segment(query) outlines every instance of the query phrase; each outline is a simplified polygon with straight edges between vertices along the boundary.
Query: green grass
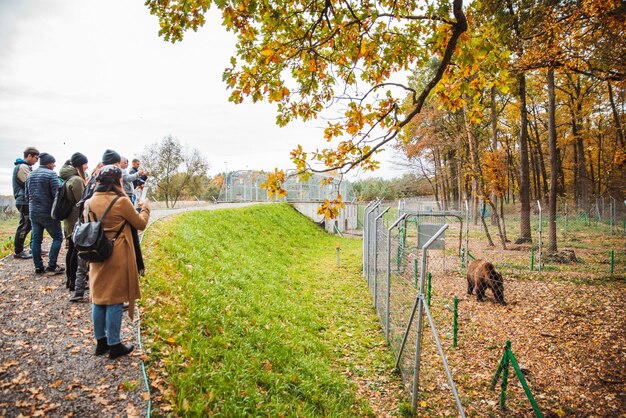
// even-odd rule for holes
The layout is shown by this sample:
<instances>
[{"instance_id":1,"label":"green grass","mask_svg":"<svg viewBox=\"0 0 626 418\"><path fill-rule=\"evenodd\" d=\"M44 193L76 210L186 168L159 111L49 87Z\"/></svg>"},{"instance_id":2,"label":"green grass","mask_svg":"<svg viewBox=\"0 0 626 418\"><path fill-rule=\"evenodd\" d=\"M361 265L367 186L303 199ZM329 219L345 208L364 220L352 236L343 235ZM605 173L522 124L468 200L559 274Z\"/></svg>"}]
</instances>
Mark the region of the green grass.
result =
<instances>
[{"instance_id":1,"label":"green grass","mask_svg":"<svg viewBox=\"0 0 626 418\"><path fill-rule=\"evenodd\" d=\"M19 218L16 216L2 216L0 219L0 259L12 253L14 249L13 244L14 235L18 224Z\"/></svg>"},{"instance_id":2,"label":"green grass","mask_svg":"<svg viewBox=\"0 0 626 418\"><path fill-rule=\"evenodd\" d=\"M326 234L287 205L260 205L241 209L194 212L163 221L152 227L144 241L148 273L143 282L143 328L153 369L159 371L153 385L162 398L160 413L167 413L170 404L176 414L192 416L373 416L373 411L366 397L357 395L357 382L368 387L368 395L385 393L388 388L370 383L393 368L393 357L385 342L365 284L361 278L361 240L342 239ZM337 267L336 244L341 245L341 268Z\"/></svg>"}]
</instances>

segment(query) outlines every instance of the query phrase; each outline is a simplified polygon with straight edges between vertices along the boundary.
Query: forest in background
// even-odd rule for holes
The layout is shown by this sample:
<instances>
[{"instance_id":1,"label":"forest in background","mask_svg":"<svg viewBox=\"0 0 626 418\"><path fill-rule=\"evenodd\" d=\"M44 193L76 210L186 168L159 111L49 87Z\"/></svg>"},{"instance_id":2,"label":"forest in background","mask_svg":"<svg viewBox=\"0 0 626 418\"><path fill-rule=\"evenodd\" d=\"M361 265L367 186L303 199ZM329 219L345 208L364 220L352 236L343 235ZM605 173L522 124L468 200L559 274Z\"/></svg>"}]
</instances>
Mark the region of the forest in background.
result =
<instances>
[{"instance_id":1,"label":"forest in background","mask_svg":"<svg viewBox=\"0 0 626 418\"><path fill-rule=\"evenodd\" d=\"M412 165L433 179L435 195L444 208L459 209L467 197L475 212L481 200L502 216L503 203L517 203L520 209L520 234L516 243L531 242L530 213L536 201L541 201L549 215L549 251L556 252L556 216L558 203L569 202L576 211L591 214L601 198L612 201L618 216L624 212L626 146L624 135L626 92L625 6L623 2L561 2L546 4L508 0L471 3L466 13L470 23L453 64L448 67L448 77L440 83L420 113L407 125L397 146L405 157L407 165ZM429 65L415 71L411 82L416 90L430 79L440 60L435 57ZM498 228L502 246L506 248L506 239L496 215L494 223Z\"/></svg>"}]
</instances>

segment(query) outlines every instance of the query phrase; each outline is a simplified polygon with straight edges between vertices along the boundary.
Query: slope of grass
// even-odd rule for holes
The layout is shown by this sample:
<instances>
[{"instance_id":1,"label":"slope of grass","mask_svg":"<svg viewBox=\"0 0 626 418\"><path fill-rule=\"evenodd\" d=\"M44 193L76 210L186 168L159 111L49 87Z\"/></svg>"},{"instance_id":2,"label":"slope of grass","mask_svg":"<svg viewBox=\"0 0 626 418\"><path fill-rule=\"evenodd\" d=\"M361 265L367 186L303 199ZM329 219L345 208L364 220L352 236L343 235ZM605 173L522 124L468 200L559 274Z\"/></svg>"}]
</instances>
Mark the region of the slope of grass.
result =
<instances>
[{"instance_id":1,"label":"slope of grass","mask_svg":"<svg viewBox=\"0 0 626 418\"><path fill-rule=\"evenodd\" d=\"M143 284L143 329L152 366L152 385L157 394L157 410L164 414L171 410L179 415L252 416L369 416L380 413L381 403L387 413L398 408L404 397L399 377L392 374L393 358L386 345L365 284L360 276L360 240L340 239L326 234L287 205L260 205L241 209L197 212L162 221L152 227L144 241L148 273ZM337 267L336 245L341 245L341 268Z\"/></svg>"}]
</instances>

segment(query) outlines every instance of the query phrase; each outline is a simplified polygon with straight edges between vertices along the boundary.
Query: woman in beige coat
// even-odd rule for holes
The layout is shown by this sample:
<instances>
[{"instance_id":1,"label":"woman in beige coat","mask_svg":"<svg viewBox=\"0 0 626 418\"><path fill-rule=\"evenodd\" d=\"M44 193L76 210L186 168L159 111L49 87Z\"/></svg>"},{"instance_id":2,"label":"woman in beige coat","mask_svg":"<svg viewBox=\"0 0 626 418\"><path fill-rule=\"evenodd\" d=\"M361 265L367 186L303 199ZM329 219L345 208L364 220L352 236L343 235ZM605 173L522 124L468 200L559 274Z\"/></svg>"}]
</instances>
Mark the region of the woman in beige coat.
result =
<instances>
[{"instance_id":1,"label":"woman in beige coat","mask_svg":"<svg viewBox=\"0 0 626 418\"><path fill-rule=\"evenodd\" d=\"M92 197L85 204L85 220L89 211L99 219L112 201L119 196L102 221L106 237L111 240L121 228L120 236L115 240L111 257L102 262L90 262L89 277L92 300L92 317L97 344L95 355L102 355L109 351L109 357L113 359L130 353L134 347L121 344L121 326L124 301L129 303L129 316L133 319L134 309L134 301L140 297L139 276L129 223L138 230L144 230L149 220L150 211L148 205L144 202L139 203L140 212L138 213L124 192L121 184L122 172L119 167L108 165L101 169L97 178L98 184Z\"/></svg>"}]
</instances>

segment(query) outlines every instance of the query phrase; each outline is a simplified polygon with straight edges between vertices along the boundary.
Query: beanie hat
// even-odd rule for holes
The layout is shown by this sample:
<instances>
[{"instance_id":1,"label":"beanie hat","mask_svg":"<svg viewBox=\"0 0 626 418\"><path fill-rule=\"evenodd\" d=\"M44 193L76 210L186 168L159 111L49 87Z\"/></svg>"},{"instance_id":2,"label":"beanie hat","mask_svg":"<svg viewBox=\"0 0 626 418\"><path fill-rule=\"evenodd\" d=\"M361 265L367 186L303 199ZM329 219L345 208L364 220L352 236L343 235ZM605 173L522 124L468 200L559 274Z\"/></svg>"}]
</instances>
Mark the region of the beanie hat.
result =
<instances>
[{"instance_id":1,"label":"beanie hat","mask_svg":"<svg viewBox=\"0 0 626 418\"><path fill-rule=\"evenodd\" d=\"M79 167L88 162L88 160L86 156L79 152L76 152L71 156L70 161L72 166L75 167Z\"/></svg>"},{"instance_id":2,"label":"beanie hat","mask_svg":"<svg viewBox=\"0 0 626 418\"><path fill-rule=\"evenodd\" d=\"M104 153L102 159L103 164L108 165L119 163L121 162L121 158L119 154L113 150L107 149Z\"/></svg>"},{"instance_id":3,"label":"beanie hat","mask_svg":"<svg viewBox=\"0 0 626 418\"><path fill-rule=\"evenodd\" d=\"M118 182L122 176L122 171L119 167L112 165L106 165L101 168L97 176L96 181L103 183L111 183Z\"/></svg>"},{"instance_id":4,"label":"beanie hat","mask_svg":"<svg viewBox=\"0 0 626 418\"><path fill-rule=\"evenodd\" d=\"M51 155L47 153L44 152L39 155L39 161L40 165L47 165L51 163L55 163L56 162L55 158Z\"/></svg>"}]
</instances>

